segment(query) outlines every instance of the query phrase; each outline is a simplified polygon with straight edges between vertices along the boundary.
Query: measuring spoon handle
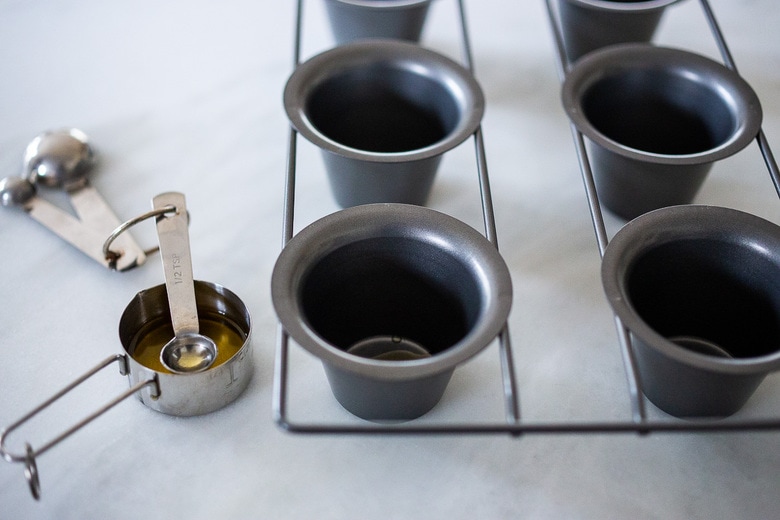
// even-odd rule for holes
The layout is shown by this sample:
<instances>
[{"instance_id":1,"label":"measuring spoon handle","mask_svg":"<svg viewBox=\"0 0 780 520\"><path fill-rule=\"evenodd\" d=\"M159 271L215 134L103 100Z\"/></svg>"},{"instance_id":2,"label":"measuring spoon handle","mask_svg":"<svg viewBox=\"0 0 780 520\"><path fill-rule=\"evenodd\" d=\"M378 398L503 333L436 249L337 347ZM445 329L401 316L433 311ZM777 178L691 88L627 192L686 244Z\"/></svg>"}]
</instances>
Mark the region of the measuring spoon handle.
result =
<instances>
[{"instance_id":1,"label":"measuring spoon handle","mask_svg":"<svg viewBox=\"0 0 780 520\"><path fill-rule=\"evenodd\" d=\"M152 201L154 209L161 209L170 206L176 209L174 213L161 215L156 221L157 230L174 335L178 336L185 333L199 333L199 326L195 295L188 226L187 208L184 194L176 192L167 192L155 196Z\"/></svg>"}]
</instances>

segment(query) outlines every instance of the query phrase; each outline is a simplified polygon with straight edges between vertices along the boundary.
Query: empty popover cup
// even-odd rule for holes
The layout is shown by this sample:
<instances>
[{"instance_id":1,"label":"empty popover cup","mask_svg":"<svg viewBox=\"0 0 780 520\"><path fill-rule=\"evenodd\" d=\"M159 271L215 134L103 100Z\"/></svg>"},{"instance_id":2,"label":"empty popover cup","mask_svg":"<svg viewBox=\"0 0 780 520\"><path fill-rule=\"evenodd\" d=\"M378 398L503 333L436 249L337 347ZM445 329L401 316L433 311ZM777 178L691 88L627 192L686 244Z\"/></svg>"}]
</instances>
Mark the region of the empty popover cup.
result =
<instances>
[{"instance_id":1,"label":"empty popover cup","mask_svg":"<svg viewBox=\"0 0 780 520\"><path fill-rule=\"evenodd\" d=\"M603 205L617 215L627 220L660 207L691 203L714 162L740 151L757 136L762 118L760 103L753 89L737 74L724 66L709 59L686 51L643 44L625 44L594 51L578 61L565 79L562 89L563 104L569 118L588 140L591 163L599 199Z\"/></svg>"},{"instance_id":2,"label":"empty popover cup","mask_svg":"<svg viewBox=\"0 0 780 520\"><path fill-rule=\"evenodd\" d=\"M415 42L419 41L432 0L325 0L326 7L332 32L336 42L340 45L361 39L374 38L387 38L407 40Z\"/></svg>"},{"instance_id":3,"label":"empty popover cup","mask_svg":"<svg viewBox=\"0 0 780 520\"><path fill-rule=\"evenodd\" d=\"M473 357L491 343L503 327L511 307L512 289L508 268L495 247L473 228L450 216L419 206L395 204L371 204L345 209L318 220L293 237L278 257L272 276L272 300L281 324L293 339L322 362L334 396L343 407L360 418L379 421L410 420L425 414L439 402L456 366Z\"/></svg>"},{"instance_id":4,"label":"empty popover cup","mask_svg":"<svg viewBox=\"0 0 780 520\"><path fill-rule=\"evenodd\" d=\"M651 40L667 7L681 0L558 0L558 6L561 29L567 59L571 64L584 54L603 47L624 43L645 43Z\"/></svg>"},{"instance_id":5,"label":"empty popover cup","mask_svg":"<svg viewBox=\"0 0 780 520\"><path fill-rule=\"evenodd\" d=\"M388 40L371 40L348 44L319 54L297 67L287 82L284 92L285 109L293 127L322 150L328 177L336 200L342 207L381 202L392 202L424 205L427 199L443 154L461 143L477 130L484 110L484 99L481 89L469 71L449 58L407 42Z\"/></svg>"},{"instance_id":6,"label":"empty popover cup","mask_svg":"<svg viewBox=\"0 0 780 520\"><path fill-rule=\"evenodd\" d=\"M665 208L650 212L626 224L607 246L602 265L602 281L610 304L631 334L631 341L645 395L660 409L677 417L722 417L731 415L743 406L767 374L780 369L780 227L754 215L721 207L689 205Z\"/></svg>"}]
</instances>

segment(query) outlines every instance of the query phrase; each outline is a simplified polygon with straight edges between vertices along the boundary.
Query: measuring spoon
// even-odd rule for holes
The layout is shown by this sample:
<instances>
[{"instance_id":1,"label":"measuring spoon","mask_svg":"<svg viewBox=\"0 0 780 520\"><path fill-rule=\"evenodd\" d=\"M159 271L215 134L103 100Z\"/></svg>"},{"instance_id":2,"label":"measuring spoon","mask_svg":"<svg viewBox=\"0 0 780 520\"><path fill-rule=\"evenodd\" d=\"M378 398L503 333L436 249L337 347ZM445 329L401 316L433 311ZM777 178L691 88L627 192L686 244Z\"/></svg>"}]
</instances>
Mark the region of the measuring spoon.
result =
<instances>
[{"instance_id":1,"label":"measuring spoon","mask_svg":"<svg viewBox=\"0 0 780 520\"><path fill-rule=\"evenodd\" d=\"M213 340L199 333L199 325L191 260L186 203L183 193L169 192L158 195L152 199L154 210L170 208L170 212L158 217L156 222L172 324L175 337L164 345L161 351L160 359L164 366L176 373L195 373L208 369L214 362L217 356L217 347Z\"/></svg>"},{"instance_id":2,"label":"measuring spoon","mask_svg":"<svg viewBox=\"0 0 780 520\"><path fill-rule=\"evenodd\" d=\"M116 239L116 255L107 259L102 250L103 241L122 223L95 188L88 183L87 175L94 164L94 154L85 134L77 129L70 128L54 131L47 131L34 138L27 147L24 156L25 177L8 177L0 180L0 205L8 207L19 207L36 220L104 266L122 271L144 263L147 255L128 234ZM37 184L49 187L60 188L66 191L77 218L37 195Z\"/></svg>"},{"instance_id":3,"label":"measuring spoon","mask_svg":"<svg viewBox=\"0 0 780 520\"><path fill-rule=\"evenodd\" d=\"M35 137L28 145L25 151L24 160L25 172L31 183L39 183L48 187L63 188L70 191L83 187L86 183L86 175L95 162L94 154L87 137L82 131L74 128L70 128L54 131L47 131Z\"/></svg>"}]
</instances>

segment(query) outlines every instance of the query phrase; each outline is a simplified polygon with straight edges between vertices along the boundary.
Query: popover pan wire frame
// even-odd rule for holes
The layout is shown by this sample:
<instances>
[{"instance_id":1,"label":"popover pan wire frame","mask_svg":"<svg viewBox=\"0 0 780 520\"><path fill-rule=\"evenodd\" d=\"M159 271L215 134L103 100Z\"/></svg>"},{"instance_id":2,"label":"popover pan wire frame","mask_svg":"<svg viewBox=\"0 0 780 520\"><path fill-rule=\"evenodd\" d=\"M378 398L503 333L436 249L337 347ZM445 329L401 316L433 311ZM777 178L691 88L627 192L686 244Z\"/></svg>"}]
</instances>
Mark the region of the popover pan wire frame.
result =
<instances>
[{"instance_id":1,"label":"popover pan wire frame","mask_svg":"<svg viewBox=\"0 0 780 520\"><path fill-rule=\"evenodd\" d=\"M761 418L710 420L648 419L638 370L631 348L629 332L618 317L614 315L627 383L631 420L622 421L602 420L575 422L525 422L521 419L517 380L515 375L509 329L506 323L498 337L505 416L505 422L431 423L419 424L415 420L401 423L339 423L292 421L288 415L290 365L289 358L289 335L279 322L274 368L273 413L275 423L289 433L310 434L409 434L413 435L508 434L516 437L525 434L587 434L673 432L724 432L780 430L780 418ZM609 242L582 133L572 124L572 131L600 255L604 253ZM498 242L481 125L473 134L477 169L486 239L498 248ZM282 248L293 238L297 147L297 131L290 126L284 198ZM566 59L555 0L545 0L556 46L560 78L564 79L571 65ZM699 1L726 66L736 72L736 67L708 0ZM780 172L763 132L760 128L756 139L776 190L780 196ZM460 21L464 63L469 72L474 70L464 4L463 0L456 0ZM293 67L299 66L302 34L303 0L297 0Z\"/></svg>"},{"instance_id":2,"label":"popover pan wire frame","mask_svg":"<svg viewBox=\"0 0 780 520\"><path fill-rule=\"evenodd\" d=\"M654 431L730 431L757 430L780 430L780 418L722 419L650 420L647 417L642 383L634 354L632 349L629 331L618 316L614 314L615 323L626 375L631 407L632 421L624 425L639 433L646 433ZM593 174L582 132L571 121L570 126L580 167L590 213L600 254L603 259L609 241ZM555 0L545 0L555 43L559 76L562 83L573 66L566 56ZM736 65L708 0L698 0L719 51L724 65L738 75ZM780 197L780 171L762 128L760 126L755 138L776 191ZM613 425L608 431L621 431L618 425Z\"/></svg>"},{"instance_id":3,"label":"popover pan wire frame","mask_svg":"<svg viewBox=\"0 0 780 520\"><path fill-rule=\"evenodd\" d=\"M467 424L457 424L414 426L414 421L398 424L366 422L358 425L346 424L314 424L291 421L288 415L289 343L289 335L280 322L278 326L278 337L274 370L273 410L275 422L286 431L300 433L400 433L407 432L442 433L467 433L475 427ZM501 369L504 386L506 424L499 424L497 432L508 432L519 424L519 406L509 332L505 322L497 337L500 355ZM484 225L486 239L497 248L498 244L491 192L489 183L483 137L480 125L473 134ZM289 132L283 220L283 248L293 238L297 147L298 132L291 124ZM463 51L463 65L473 75L472 56L466 23L465 10L462 0L458 0ZM298 0L296 7L293 68L297 68L300 62L304 0ZM482 431L485 425L476 425L475 433ZM492 425L483 431L497 429Z\"/></svg>"}]
</instances>

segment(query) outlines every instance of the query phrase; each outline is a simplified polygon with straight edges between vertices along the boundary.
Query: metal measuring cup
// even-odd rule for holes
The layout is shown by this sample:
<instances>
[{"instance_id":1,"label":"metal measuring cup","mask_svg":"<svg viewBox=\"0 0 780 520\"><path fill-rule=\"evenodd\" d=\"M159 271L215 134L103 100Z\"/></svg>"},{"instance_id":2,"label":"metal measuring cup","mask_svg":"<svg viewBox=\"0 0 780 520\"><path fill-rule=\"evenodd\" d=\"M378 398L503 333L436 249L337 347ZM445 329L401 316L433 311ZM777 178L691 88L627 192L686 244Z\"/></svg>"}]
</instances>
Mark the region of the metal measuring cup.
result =
<instances>
[{"instance_id":1,"label":"metal measuring cup","mask_svg":"<svg viewBox=\"0 0 780 520\"><path fill-rule=\"evenodd\" d=\"M137 394L142 403L151 408L170 415L185 416L205 414L220 408L237 398L249 382L252 368L249 353L250 317L244 304L234 293L216 284L192 280L186 204L183 193L169 192L154 197L152 211L146 215L155 216L166 283L140 292L131 300L120 318L119 331L120 341L128 357L130 383L134 384L151 377L156 378L162 390L168 390L162 398L148 388ZM156 345L146 345L143 340L153 335L158 336ZM211 332L212 338L198 334L204 326Z\"/></svg>"},{"instance_id":2,"label":"metal measuring cup","mask_svg":"<svg viewBox=\"0 0 780 520\"><path fill-rule=\"evenodd\" d=\"M197 331L208 332L216 344L215 356L204 365L190 371L174 364L167 366L163 358L164 347L175 334L168 293L164 284L138 292L126 307L119 321L119 336L124 352L109 356L57 393L12 424L0 431L0 454L6 461L25 464L24 473L34 498L40 498L40 484L36 461L38 457L122 401L135 394L146 407L169 415L190 416L205 414L223 407L235 400L249 384L253 370L250 341L251 323L247 307L236 294L217 284L190 280L198 324ZM8 435L91 377L114 363L118 364L120 374L128 376L129 388L71 427L36 449L25 442L25 452L13 453L5 446ZM162 223L163 235L160 242L164 266L174 253L189 256L189 241L184 223L185 245L168 244L163 233L170 218L181 235L181 223L187 213L183 194L169 193L155 197L155 209L121 225L105 242L104 249L108 249L115 238L134 224L153 217L158 220L158 235ZM156 355L141 357L140 349L151 349ZM166 279L175 280L180 276L166 274ZM171 261L169 266L173 272L178 270Z\"/></svg>"}]
</instances>

